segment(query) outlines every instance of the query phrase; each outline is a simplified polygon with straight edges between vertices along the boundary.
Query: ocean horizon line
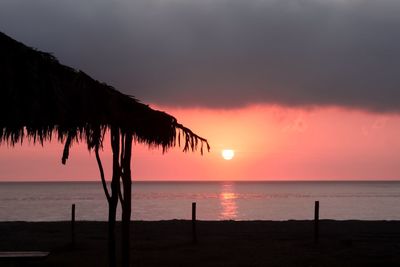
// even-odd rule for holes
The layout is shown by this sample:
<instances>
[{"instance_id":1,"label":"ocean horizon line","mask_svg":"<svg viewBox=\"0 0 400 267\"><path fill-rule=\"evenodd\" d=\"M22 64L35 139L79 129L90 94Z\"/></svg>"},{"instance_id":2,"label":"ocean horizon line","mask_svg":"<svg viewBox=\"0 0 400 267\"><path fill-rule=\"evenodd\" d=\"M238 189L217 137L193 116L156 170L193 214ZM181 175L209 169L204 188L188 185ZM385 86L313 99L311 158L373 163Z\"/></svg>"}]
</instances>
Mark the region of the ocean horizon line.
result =
<instances>
[{"instance_id":1,"label":"ocean horizon line","mask_svg":"<svg viewBox=\"0 0 400 267\"><path fill-rule=\"evenodd\" d=\"M198 203L199 219L211 220L220 219L245 220L270 219L274 220L291 219L303 219L310 218L313 213L315 201L321 201L321 218L338 219L400 219L400 181L264 181L138 181L133 183L132 188L133 217L142 220L152 220L181 219L190 218L192 202ZM63 220L70 217L71 204L76 204L77 210L77 220L102 220L107 218L107 201L104 194L102 185L100 181L12 182L4 182L0 184L0 203L3 207L0 211L0 217L8 221L21 220L35 221L40 220L46 221Z\"/></svg>"},{"instance_id":2,"label":"ocean horizon line","mask_svg":"<svg viewBox=\"0 0 400 267\"><path fill-rule=\"evenodd\" d=\"M338 183L336 182L345 183L362 183L369 182L373 183L378 182L400 182L400 179L355 179L349 180L333 179L309 180L261 180L217 180L199 180L195 179L193 180L132 180L132 183L225 183L229 182L232 183L273 183ZM0 180L0 183L101 183L101 179L97 180ZM111 180L108 180L106 182L110 184Z\"/></svg>"}]
</instances>

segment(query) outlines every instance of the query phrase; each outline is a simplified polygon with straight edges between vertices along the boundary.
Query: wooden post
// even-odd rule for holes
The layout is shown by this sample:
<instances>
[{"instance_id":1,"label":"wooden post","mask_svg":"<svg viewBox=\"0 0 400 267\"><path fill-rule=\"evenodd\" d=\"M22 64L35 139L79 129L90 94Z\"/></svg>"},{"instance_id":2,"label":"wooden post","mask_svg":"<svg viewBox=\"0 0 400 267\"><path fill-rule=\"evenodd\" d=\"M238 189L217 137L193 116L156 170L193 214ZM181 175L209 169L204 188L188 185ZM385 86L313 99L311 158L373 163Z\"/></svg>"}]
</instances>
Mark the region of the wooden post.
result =
<instances>
[{"instance_id":1,"label":"wooden post","mask_svg":"<svg viewBox=\"0 0 400 267\"><path fill-rule=\"evenodd\" d=\"M197 243L197 239L196 224L196 204L194 201L192 204L192 241L194 244Z\"/></svg>"},{"instance_id":2,"label":"wooden post","mask_svg":"<svg viewBox=\"0 0 400 267\"><path fill-rule=\"evenodd\" d=\"M315 243L318 243L319 237L319 201L315 201L314 219L314 239Z\"/></svg>"},{"instance_id":3,"label":"wooden post","mask_svg":"<svg viewBox=\"0 0 400 267\"><path fill-rule=\"evenodd\" d=\"M127 267L131 266L130 261L130 235L131 213L131 189L132 187L131 170L130 166L131 162L131 158L133 135L130 131L126 133L121 133L121 151L122 155L121 160L122 175L121 175L123 190L123 198L120 199L122 210L122 235L121 239L122 257L122 266Z\"/></svg>"},{"instance_id":4,"label":"wooden post","mask_svg":"<svg viewBox=\"0 0 400 267\"><path fill-rule=\"evenodd\" d=\"M71 242L73 248L75 245L75 204L72 204L71 219Z\"/></svg>"}]
</instances>

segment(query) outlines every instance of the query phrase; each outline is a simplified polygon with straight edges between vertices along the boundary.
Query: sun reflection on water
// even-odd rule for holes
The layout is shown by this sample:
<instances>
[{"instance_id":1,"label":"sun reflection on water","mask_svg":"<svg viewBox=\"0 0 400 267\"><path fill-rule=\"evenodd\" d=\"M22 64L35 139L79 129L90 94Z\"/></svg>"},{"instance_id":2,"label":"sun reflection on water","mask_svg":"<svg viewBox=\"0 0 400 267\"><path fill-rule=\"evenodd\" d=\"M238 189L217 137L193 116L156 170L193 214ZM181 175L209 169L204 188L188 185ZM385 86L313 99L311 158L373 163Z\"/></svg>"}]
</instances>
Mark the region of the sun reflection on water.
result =
<instances>
[{"instance_id":1,"label":"sun reflection on water","mask_svg":"<svg viewBox=\"0 0 400 267\"><path fill-rule=\"evenodd\" d=\"M221 220L232 220L237 218L237 206L236 201L237 195L235 192L233 183L226 183L222 184L222 191L219 196L220 202L222 209L219 217L220 217Z\"/></svg>"}]
</instances>

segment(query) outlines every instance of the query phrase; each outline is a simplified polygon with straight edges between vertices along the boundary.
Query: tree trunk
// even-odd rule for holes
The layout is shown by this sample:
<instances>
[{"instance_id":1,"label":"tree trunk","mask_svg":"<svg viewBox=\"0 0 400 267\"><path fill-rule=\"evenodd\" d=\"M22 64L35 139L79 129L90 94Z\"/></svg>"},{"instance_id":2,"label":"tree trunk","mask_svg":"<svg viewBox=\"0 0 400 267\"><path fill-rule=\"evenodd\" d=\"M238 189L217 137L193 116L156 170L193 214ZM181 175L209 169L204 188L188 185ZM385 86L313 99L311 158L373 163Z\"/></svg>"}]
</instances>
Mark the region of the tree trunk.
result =
<instances>
[{"instance_id":1,"label":"tree trunk","mask_svg":"<svg viewBox=\"0 0 400 267\"><path fill-rule=\"evenodd\" d=\"M111 195L108 203L109 205L108 231L109 267L116 267L117 263L116 254L116 241L115 234L116 216L118 201L118 196L120 188L119 181L121 174L120 166L119 161L120 139L120 133L118 128L112 127L111 130L111 143L113 155L113 171L111 185Z\"/></svg>"},{"instance_id":2,"label":"tree trunk","mask_svg":"<svg viewBox=\"0 0 400 267\"><path fill-rule=\"evenodd\" d=\"M108 249L109 267L116 267L116 242L115 231L116 217L116 213L117 205L112 205L109 201L109 207L108 228Z\"/></svg>"},{"instance_id":3,"label":"tree trunk","mask_svg":"<svg viewBox=\"0 0 400 267\"><path fill-rule=\"evenodd\" d=\"M132 133L127 133L124 140L125 144L124 154L122 163L121 161L123 171L122 175L123 191L122 214L122 267L130 267L130 234L131 212L131 188L132 184L131 175L131 171L130 167L131 161L132 137Z\"/></svg>"}]
</instances>

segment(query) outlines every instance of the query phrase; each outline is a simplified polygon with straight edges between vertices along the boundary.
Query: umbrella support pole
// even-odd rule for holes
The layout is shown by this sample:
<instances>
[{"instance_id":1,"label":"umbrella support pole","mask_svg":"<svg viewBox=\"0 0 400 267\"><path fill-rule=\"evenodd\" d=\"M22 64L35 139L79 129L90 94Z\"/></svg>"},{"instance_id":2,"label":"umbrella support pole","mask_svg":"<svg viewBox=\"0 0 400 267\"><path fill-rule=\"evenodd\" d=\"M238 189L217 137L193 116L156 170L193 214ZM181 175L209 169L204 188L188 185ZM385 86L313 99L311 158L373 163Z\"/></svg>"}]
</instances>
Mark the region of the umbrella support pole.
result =
<instances>
[{"instance_id":1,"label":"umbrella support pole","mask_svg":"<svg viewBox=\"0 0 400 267\"><path fill-rule=\"evenodd\" d=\"M122 266L126 267L130 266L130 234L131 212L131 188L132 184L131 175L131 166L132 138L133 138L132 133L128 132L121 135L122 144L121 159L122 175L121 175L123 190L123 196L121 200L122 212L122 235L121 239L122 243L121 245L122 249Z\"/></svg>"}]
</instances>

